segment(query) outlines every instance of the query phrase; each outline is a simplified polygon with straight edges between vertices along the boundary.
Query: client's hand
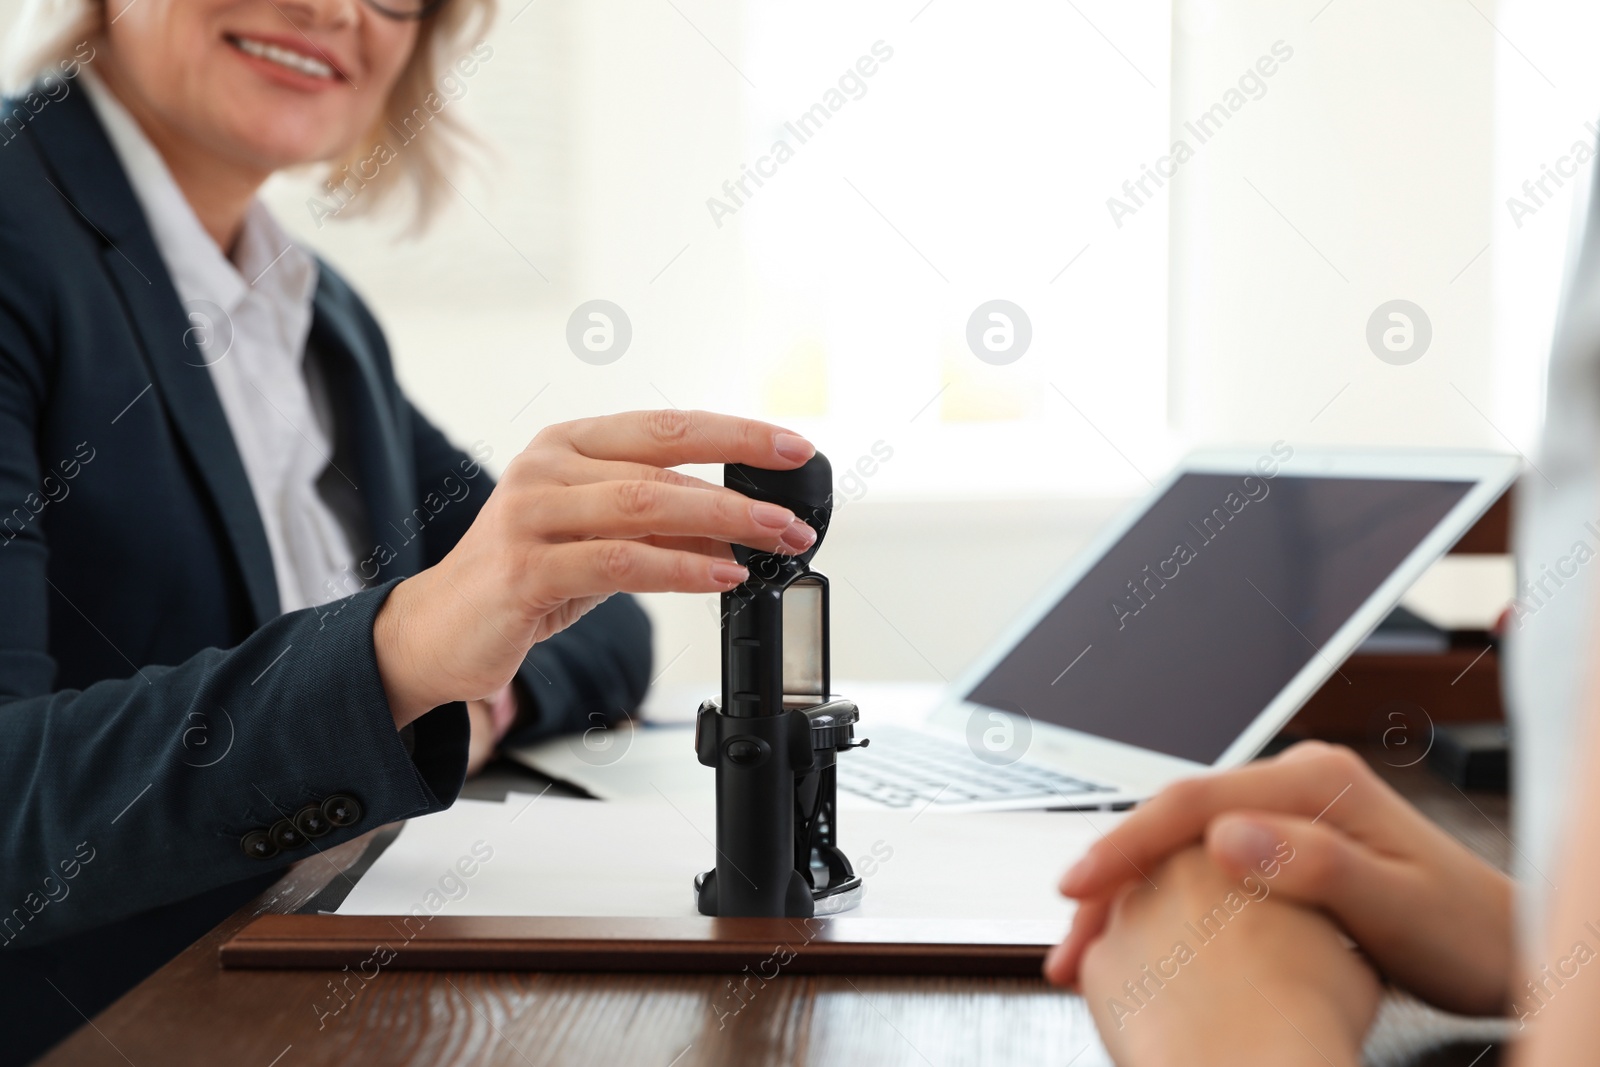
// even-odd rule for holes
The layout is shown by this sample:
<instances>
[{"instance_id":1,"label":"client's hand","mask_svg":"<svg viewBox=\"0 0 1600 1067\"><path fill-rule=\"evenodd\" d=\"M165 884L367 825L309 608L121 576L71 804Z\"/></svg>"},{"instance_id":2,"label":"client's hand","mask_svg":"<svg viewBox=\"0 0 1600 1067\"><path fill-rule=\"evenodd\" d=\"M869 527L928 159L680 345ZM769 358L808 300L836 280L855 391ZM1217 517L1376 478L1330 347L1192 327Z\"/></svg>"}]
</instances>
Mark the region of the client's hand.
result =
<instances>
[{"instance_id":1,"label":"client's hand","mask_svg":"<svg viewBox=\"0 0 1600 1067\"><path fill-rule=\"evenodd\" d=\"M397 727L403 726L442 703L486 697L511 680L529 647L570 625L615 592L715 592L733 589L748 574L731 560L730 542L788 554L801 552L816 540L812 529L786 509L667 469L685 463L743 463L777 470L798 468L815 453L808 441L771 424L703 412L652 411L581 420L549 427L512 461L469 530L441 562L397 585L375 619L374 636L379 670Z\"/></svg>"},{"instance_id":2,"label":"client's hand","mask_svg":"<svg viewBox=\"0 0 1600 1067\"><path fill-rule=\"evenodd\" d=\"M1081 970L1083 991L1105 1044L1117 1063L1124 1065L1260 1064L1352 1067L1359 1062L1363 1037L1376 1011L1381 988L1374 974L1322 914L1280 900L1268 881L1256 875L1233 877L1215 866L1200 847L1191 847L1148 870L1158 890L1141 878L1112 899L1100 937L1085 951Z\"/></svg>"},{"instance_id":3,"label":"client's hand","mask_svg":"<svg viewBox=\"0 0 1600 1067\"><path fill-rule=\"evenodd\" d=\"M1115 894L1126 883L1144 884L1143 876L1168 856L1203 840L1211 859L1234 877L1275 867L1273 893L1329 912L1394 982L1442 1008L1465 1013L1498 1013L1507 1005L1513 960L1510 881L1457 842L1400 797L1353 751L1310 741L1273 758L1234 771L1176 783L1145 804L1099 842L1063 877L1061 892L1081 901L1071 932L1046 961L1046 976L1064 986L1078 981L1084 950L1103 930ZM1292 851L1293 861L1284 862L1279 847Z\"/></svg>"}]
</instances>

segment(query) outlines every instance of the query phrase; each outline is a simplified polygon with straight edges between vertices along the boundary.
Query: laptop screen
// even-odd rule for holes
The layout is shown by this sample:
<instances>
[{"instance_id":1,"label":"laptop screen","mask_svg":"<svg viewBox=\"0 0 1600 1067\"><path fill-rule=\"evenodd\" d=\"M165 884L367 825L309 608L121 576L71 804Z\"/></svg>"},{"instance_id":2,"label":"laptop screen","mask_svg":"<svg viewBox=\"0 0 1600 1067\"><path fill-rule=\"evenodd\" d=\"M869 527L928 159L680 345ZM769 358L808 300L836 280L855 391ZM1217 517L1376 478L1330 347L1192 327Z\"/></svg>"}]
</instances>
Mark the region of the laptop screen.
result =
<instances>
[{"instance_id":1,"label":"laptop screen","mask_svg":"<svg viewBox=\"0 0 1600 1067\"><path fill-rule=\"evenodd\" d=\"M1213 763L1359 608L1472 488L1472 481L1186 473L1180 477L969 694L968 701L1200 763Z\"/></svg>"}]
</instances>

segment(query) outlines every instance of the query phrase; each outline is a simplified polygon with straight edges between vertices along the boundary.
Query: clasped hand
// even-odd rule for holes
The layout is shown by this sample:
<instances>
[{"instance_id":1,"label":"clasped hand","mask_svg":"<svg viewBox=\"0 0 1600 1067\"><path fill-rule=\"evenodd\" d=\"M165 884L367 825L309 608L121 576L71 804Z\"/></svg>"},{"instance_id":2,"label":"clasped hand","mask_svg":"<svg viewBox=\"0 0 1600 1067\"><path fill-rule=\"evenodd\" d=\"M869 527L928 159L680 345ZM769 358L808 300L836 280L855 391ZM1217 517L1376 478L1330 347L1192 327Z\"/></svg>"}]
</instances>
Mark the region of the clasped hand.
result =
<instances>
[{"instance_id":1,"label":"clasped hand","mask_svg":"<svg viewBox=\"0 0 1600 1067\"><path fill-rule=\"evenodd\" d=\"M1211 1009L1226 1018L1229 1008L1262 1000L1236 979L1250 978L1263 993L1321 1004L1358 1038L1367 1023L1365 966L1349 951L1325 952L1335 929L1347 934L1389 981L1444 1009L1469 1014L1494 1014L1506 1008L1512 968L1511 883L1412 807L1351 750L1311 741L1237 770L1178 782L1142 806L1092 847L1062 879L1061 891L1080 902L1071 932L1046 960L1045 975L1056 984L1081 987L1115 1052L1121 1037L1103 1002L1124 992L1125 971L1139 952L1171 953L1164 928L1209 912L1215 896L1251 877L1270 890L1269 906L1250 905L1258 919L1237 929L1272 929L1274 937L1233 936L1233 929L1199 954L1216 981L1181 981L1160 994L1190 1032ZM1323 961L1313 973L1295 963L1296 953Z\"/></svg>"}]
</instances>

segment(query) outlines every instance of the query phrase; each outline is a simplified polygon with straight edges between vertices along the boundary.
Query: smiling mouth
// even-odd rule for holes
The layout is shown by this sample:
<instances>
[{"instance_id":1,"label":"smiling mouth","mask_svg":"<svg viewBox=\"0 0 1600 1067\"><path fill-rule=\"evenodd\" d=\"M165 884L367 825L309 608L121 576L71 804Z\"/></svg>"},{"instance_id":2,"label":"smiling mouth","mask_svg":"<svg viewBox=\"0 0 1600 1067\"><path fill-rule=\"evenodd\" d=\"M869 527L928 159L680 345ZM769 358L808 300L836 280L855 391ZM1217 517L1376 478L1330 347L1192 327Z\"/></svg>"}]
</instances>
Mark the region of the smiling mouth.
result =
<instances>
[{"instance_id":1,"label":"smiling mouth","mask_svg":"<svg viewBox=\"0 0 1600 1067\"><path fill-rule=\"evenodd\" d=\"M340 72L322 60L276 45L237 35L227 35L228 42L245 54L277 64L302 75L333 81L341 78Z\"/></svg>"}]
</instances>

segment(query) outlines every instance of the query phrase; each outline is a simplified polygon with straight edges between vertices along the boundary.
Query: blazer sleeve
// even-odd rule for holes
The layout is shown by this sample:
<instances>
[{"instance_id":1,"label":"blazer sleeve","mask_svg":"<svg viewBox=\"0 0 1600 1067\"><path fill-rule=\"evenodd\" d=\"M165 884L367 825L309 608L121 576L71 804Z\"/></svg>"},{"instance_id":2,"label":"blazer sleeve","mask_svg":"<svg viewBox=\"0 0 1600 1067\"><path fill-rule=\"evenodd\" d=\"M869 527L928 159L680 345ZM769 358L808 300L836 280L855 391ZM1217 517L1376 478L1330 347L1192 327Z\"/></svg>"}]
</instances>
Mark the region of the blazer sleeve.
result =
<instances>
[{"instance_id":1,"label":"blazer sleeve","mask_svg":"<svg viewBox=\"0 0 1600 1067\"><path fill-rule=\"evenodd\" d=\"M55 689L56 667L48 645L49 612L76 610L51 586L45 522L31 521L0 528L0 779L7 791L0 809L0 947L34 945L256 876L388 822L441 809L452 803L463 781L469 732L464 704L438 708L418 720L409 738L396 731L377 671L371 624L394 583L359 592L338 612L303 610L280 616L231 649L207 649L176 665L129 667L128 676L75 690ZM52 302L49 291L20 271L7 271L0 285L0 516L31 507L42 478L36 437L49 390ZM243 839L337 796L339 816L353 821L266 860L246 855ZM28 255L0 234L0 256Z\"/></svg>"},{"instance_id":2,"label":"blazer sleeve","mask_svg":"<svg viewBox=\"0 0 1600 1067\"><path fill-rule=\"evenodd\" d=\"M503 743L520 746L565 733L610 725L633 715L642 700L650 679L652 651L650 621L634 597L620 593L607 599L570 627L531 648L517 676L525 712ZM479 462L451 443L421 412L407 402L418 478L418 498L461 468L461 464ZM486 488L461 503L471 506L444 509L436 522L425 529L427 565L437 563L465 534L494 484L485 473L473 482Z\"/></svg>"}]
</instances>

